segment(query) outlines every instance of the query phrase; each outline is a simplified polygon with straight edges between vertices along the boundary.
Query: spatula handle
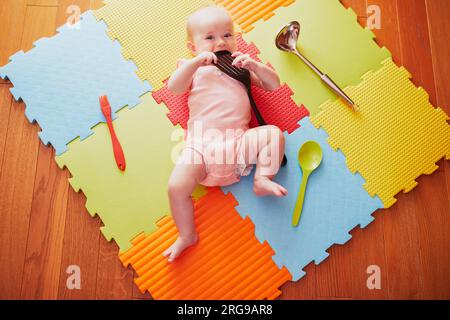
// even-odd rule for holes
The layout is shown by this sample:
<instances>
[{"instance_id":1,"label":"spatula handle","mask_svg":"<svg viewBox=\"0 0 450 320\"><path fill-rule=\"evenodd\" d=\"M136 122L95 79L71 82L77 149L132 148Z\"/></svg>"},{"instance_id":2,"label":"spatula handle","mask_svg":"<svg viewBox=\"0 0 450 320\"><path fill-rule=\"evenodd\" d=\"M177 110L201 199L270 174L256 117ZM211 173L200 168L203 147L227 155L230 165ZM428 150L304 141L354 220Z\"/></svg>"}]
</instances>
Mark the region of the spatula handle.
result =
<instances>
[{"instance_id":1,"label":"spatula handle","mask_svg":"<svg viewBox=\"0 0 450 320\"><path fill-rule=\"evenodd\" d=\"M124 153L121 145L119 141L115 132L111 118L107 119L107 124L109 129L113 147L113 152L115 159L116 163L120 170L125 171L126 165L126 163Z\"/></svg>"},{"instance_id":2,"label":"spatula handle","mask_svg":"<svg viewBox=\"0 0 450 320\"><path fill-rule=\"evenodd\" d=\"M259 125L262 126L267 125L267 124L263 118L252 96L251 91L250 89L248 92L248 94L249 98L252 109L255 115Z\"/></svg>"},{"instance_id":3,"label":"spatula handle","mask_svg":"<svg viewBox=\"0 0 450 320\"><path fill-rule=\"evenodd\" d=\"M251 93L251 89L249 90L248 91L248 95L252 109L255 115L259 125L262 126L267 125L267 124L263 118L253 98ZM283 159L281 165L282 167L286 166L287 162L287 160L286 155L283 155Z\"/></svg>"},{"instance_id":4,"label":"spatula handle","mask_svg":"<svg viewBox=\"0 0 450 320\"><path fill-rule=\"evenodd\" d=\"M107 96L100 96L99 99L101 110L106 120L109 130L112 142L113 148L113 152L116 162L116 163L120 170L124 171L126 167L126 163L124 153L120 143L116 135L113 124L111 115L112 113L111 107L108 100Z\"/></svg>"}]
</instances>

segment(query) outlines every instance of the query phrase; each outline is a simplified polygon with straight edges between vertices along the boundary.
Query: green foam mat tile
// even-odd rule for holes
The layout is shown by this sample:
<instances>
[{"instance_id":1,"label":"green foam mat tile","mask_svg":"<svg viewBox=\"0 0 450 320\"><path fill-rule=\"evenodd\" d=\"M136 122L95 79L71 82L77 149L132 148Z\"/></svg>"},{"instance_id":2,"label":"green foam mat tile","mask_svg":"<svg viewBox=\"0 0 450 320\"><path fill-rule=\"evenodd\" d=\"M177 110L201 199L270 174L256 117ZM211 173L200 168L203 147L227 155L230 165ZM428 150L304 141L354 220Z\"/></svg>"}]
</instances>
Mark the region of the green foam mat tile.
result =
<instances>
[{"instance_id":1,"label":"green foam mat tile","mask_svg":"<svg viewBox=\"0 0 450 320\"><path fill-rule=\"evenodd\" d=\"M336 99L335 94L323 84L319 77L298 58L292 54L280 51L275 45L275 37L280 28L287 23L294 20L299 21L301 28L298 49L303 54L324 73L329 75L341 88L359 83L362 75L369 71L381 68L381 62L391 55L386 48L381 48L375 43L373 32L358 25L356 14L350 9L345 9L338 0L298 0L287 7L280 7L270 20L256 22L253 30L243 35L244 39L248 42L253 42L261 52L260 57L263 61L268 62L277 70L282 81L287 83L294 92L293 100L298 104L304 104L313 116L317 113L321 104L329 99Z\"/></svg>"},{"instance_id":2,"label":"green foam mat tile","mask_svg":"<svg viewBox=\"0 0 450 320\"><path fill-rule=\"evenodd\" d=\"M155 222L161 217L170 213L167 192L167 184L174 165L172 158L172 153L182 148L184 131L178 126L173 126L167 118L163 107L157 104L149 93L142 97L142 103L132 109L125 108L118 112L118 118L113 122L119 140L123 148L126 161L126 170L123 172L119 170L114 159L110 135L106 124L101 124L93 128L94 134L82 141L78 139L69 144L69 150L55 159L60 167L66 166L72 175L70 182L73 188L77 191L81 189L87 198L86 208L93 217L97 213L105 225L101 230L108 240L114 239L119 246L121 251L126 250L131 246L131 240L141 232L153 232L156 228ZM178 136L181 140L171 139L180 129Z\"/></svg>"}]
</instances>

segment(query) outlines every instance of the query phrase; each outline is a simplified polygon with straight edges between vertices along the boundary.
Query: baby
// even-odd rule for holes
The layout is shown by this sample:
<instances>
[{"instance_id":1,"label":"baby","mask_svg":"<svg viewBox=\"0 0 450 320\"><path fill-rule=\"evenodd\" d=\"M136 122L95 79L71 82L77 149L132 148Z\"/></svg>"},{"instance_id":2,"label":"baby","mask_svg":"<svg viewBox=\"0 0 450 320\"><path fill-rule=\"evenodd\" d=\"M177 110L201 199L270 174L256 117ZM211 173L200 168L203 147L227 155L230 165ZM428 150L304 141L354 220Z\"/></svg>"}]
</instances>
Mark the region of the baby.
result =
<instances>
[{"instance_id":1,"label":"baby","mask_svg":"<svg viewBox=\"0 0 450 320\"><path fill-rule=\"evenodd\" d=\"M272 195L281 197L287 195L287 190L272 180L278 171L284 154L284 137L279 128L270 125L249 129L249 123L251 119L251 108L245 85L221 72L215 65L218 57L213 53L224 50L232 52L233 65L250 70L252 84L269 91L277 89L280 85L279 77L271 68L254 60L248 55L236 51L236 42L232 19L226 10L215 6L199 9L189 17L187 23L188 40L187 45L194 58L179 61L177 70L173 73L168 82L168 88L174 95L180 95L188 91L189 119L187 126L186 144L169 180L168 191L171 212L179 233L178 238L163 254L171 262L179 256L183 250L197 242L198 238L194 222L194 211L191 195L198 184L209 186L225 186L239 181L241 176L248 175L256 162L253 190L257 196Z\"/></svg>"}]
</instances>

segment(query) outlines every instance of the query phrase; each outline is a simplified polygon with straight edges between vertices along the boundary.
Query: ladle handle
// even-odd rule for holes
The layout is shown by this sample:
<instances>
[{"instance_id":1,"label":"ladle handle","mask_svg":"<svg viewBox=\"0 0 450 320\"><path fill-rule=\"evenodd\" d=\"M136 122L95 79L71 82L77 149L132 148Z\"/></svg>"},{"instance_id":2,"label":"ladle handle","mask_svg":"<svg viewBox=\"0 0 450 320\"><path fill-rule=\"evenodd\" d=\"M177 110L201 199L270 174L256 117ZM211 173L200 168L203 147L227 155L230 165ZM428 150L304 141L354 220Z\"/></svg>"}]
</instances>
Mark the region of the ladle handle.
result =
<instances>
[{"instance_id":1,"label":"ladle handle","mask_svg":"<svg viewBox=\"0 0 450 320\"><path fill-rule=\"evenodd\" d=\"M268 125L267 124L261 114L253 98L251 91L251 87L250 86L247 90L248 95L251 106L257 120L259 125L262 126Z\"/></svg>"},{"instance_id":2,"label":"ladle handle","mask_svg":"<svg viewBox=\"0 0 450 320\"><path fill-rule=\"evenodd\" d=\"M345 93L332 79L325 74L324 73L321 77L322 81L326 83L335 93L345 100L345 102L353 108L355 108L355 104Z\"/></svg>"},{"instance_id":3,"label":"ladle handle","mask_svg":"<svg viewBox=\"0 0 450 320\"><path fill-rule=\"evenodd\" d=\"M292 52L298 57L309 67L310 67L321 79L324 74L311 62L305 57L296 50Z\"/></svg>"},{"instance_id":4,"label":"ladle handle","mask_svg":"<svg viewBox=\"0 0 450 320\"><path fill-rule=\"evenodd\" d=\"M345 93L330 77L322 72L311 62L305 57L296 50L295 49L294 54L298 57L309 67L321 78L321 80L339 96L344 99L347 104L351 106L354 110L356 110L356 106L353 100L349 97Z\"/></svg>"},{"instance_id":5,"label":"ladle handle","mask_svg":"<svg viewBox=\"0 0 450 320\"><path fill-rule=\"evenodd\" d=\"M302 210L304 199L306 188L309 176L309 172L304 172L300 189L296 203L292 219L292 226L295 227L298 225L302 211Z\"/></svg>"}]
</instances>

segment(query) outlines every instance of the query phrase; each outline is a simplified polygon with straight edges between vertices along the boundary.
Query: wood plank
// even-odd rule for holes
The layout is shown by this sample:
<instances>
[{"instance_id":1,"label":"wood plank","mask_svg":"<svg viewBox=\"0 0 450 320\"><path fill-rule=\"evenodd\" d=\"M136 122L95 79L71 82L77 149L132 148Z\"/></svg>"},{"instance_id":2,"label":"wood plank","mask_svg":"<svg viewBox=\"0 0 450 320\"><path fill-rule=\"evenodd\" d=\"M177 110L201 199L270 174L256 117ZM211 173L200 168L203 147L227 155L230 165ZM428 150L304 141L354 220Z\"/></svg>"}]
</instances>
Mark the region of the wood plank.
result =
<instances>
[{"instance_id":1,"label":"wood plank","mask_svg":"<svg viewBox=\"0 0 450 320\"><path fill-rule=\"evenodd\" d=\"M351 295L352 283L348 279L352 277L351 270L351 261L353 253L349 249L349 243L342 245L335 244L331 248L327 250L329 257L316 267L316 291L317 297L344 298L349 298Z\"/></svg>"},{"instance_id":2,"label":"wood plank","mask_svg":"<svg viewBox=\"0 0 450 320\"><path fill-rule=\"evenodd\" d=\"M134 279L138 277L136 273L133 270L132 292L132 297L135 301L136 299L143 300L151 300L153 299L148 291L143 294L141 293L137 285L135 284Z\"/></svg>"},{"instance_id":3,"label":"wood plank","mask_svg":"<svg viewBox=\"0 0 450 320\"><path fill-rule=\"evenodd\" d=\"M57 19L56 24L58 27L68 22L68 19L74 15L74 13L72 12L67 12L69 6L78 6L80 11L79 10L80 15L90 8L90 0L59 0ZM70 22L73 20L69 21Z\"/></svg>"},{"instance_id":4,"label":"wood plank","mask_svg":"<svg viewBox=\"0 0 450 320\"><path fill-rule=\"evenodd\" d=\"M0 66L7 64L11 55L20 50L26 10L26 0L7 0L1 2L0 9L0 19L2 26L0 29L0 43L2 44L0 52ZM0 78L0 83L7 83L9 82Z\"/></svg>"},{"instance_id":5,"label":"wood plank","mask_svg":"<svg viewBox=\"0 0 450 320\"><path fill-rule=\"evenodd\" d=\"M405 197L405 195L398 195L396 205L384 211L379 217L383 219L386 262L386 268L382 268L382 276L387 276L387 285L382 287L383 291L387 290L387 296L390 298L419 298L420 286L419 258L415 246L419 243L416 236L417 222L415 214L415 206L414 199L410 194ZM389 0L375 0L370 3L379 6L381 10L382 26L379 30L373 30L376 35L378 43L389 48L393 56L393 60L400 64L403 62L403 54L401 43L398 34L395 30L399 30L399 22L397 17L404 13L397 10L403 10L397 7L396 3Z\"/></svg>"},{"instance_id":6,"label":"wood plank","mask_svg":"<svg viewBox=\"0 0 450 320\"><path fill-rule=\"evenodd\" d=\"M385 218L391 214L391 209L386 210L379 210L373 214L376 220L364 229L356 228L352 233L353 238L349 244L350 248L354 253L352 257L352 298L359 299L385 299L389 298L389 292L388 277L389 269L387 265L385 237L384 236L386 225ZM375 40L380 47L386 46L391 52L394 60L401 60L401 53L397 30L398 30L397 9L395 2L388 0L372 0L367 4L379 6L381 14L381 29L376 29L372 30L376 36ZM370 290L367 286L367 280L369 276L366 269L371 265L375 265L379 267L381 272L381 289ZM397 203L396 206L404 206L405 204L401 204ZM387 224L388 228L390 224L388 220Z\"/></svg>"},{"instance_id":7,"label":"wood plank","mask_svg":"<svg viewBox=\"0 0 450 320\"><path fill-rule=\"evenodd\" d=\"M347 278L352 285L351 292L351 298L356 299L388 299L387 273L384 238L384 216L387 210L378 210L373 215L376 219L364 229L357 227L351 232L352 238L348 244L349 251L352 252L351 271ZM367 272L369 266L379 266L381 274L381 289L369 289L367 285L367 280L369 276Z\"/></svg>"},{"instance_id":8,"label":"wood plank","mask_svg":"<svg viewBox=\"0 0 450 320\"><path fill-rule=\"evenodd\" d=\"M424 214L420 225L427 231L420 234L422 266L424 274L424 281L423 290L425 298L450 299L450 287L448 283L448 274L450 274L450 225L449 221L450 203L450 162L441 160L438 164L439 168L438 176L422 177L419 181L419 185L423 187L421 209ZM450 23L449 19L450 7L450 2L445 0L425 1L431 46L434 79L436 88L436 103L450 115L450 88L449 84L450 64L450 32Z\"/></svg>"},{"instance_id":9,"label":"wood plank","mask_svg":"<svg viewBox=\"0 0 450 320\"><path fill-rule=\"evenodd\" d=\"M415 199L413 193L405 194L401 193L396 197L398 201L394 206L385 211L385 226L384 235L386 252L388 281L389 299L420 299L422 277L420 265L420 254L418 248L419 243L417 235L418 226Z\"/></svg>"},{"instance_id":10,"label":"wood plank","mask_svg":"<svg viewBox=\"0 0 450 320\"><path fill-rule=\"evenodd\" d=\"M449 46L450 40L450 21L449 17L450 11L450 2L446 0L426 0L426 6L431 46L434 77L436 87L437 105L444 109L450 115L450 87L449 83L450 65L450 50Z\"/></svg>"},{"instance_id":11,"label":"wood plank","mask_svg":"<svg viewBox=\"0 0 450 320\"><path fill-rule=\"evenodd\" d=\"M133 279L133 272L131 268L125 269L119 259L119 250L117 244L114 242L107 242L105 238L101 235L98 266L97 281L96 299L110 299L114 300L121 299L132 299L133 287L134 286Z\"/></svg>"},{"instance_id":12,"label":"wood plank","mask_svg":"<svg viewBox=\"0 0 450 320\"><path fill-rule=\"evenodd\" d=\"M99 249L101 233L100 232L101 221L98 217L92 218L85 208L86 198L81 192L77 193L70 187L68 199L67 213L64 238L63 251L61 266L58 299L96 299L97 275ZM79 266L81 274L81 289L67 289L67 277L68 279L67 268L72 265Z\"/></svg>"},{"instance_id":13,"label":"wood plank","mask_svg":"<svg viewBox=\"0 0 450 320\"><path fill-rule=\"evenodd\" d=\"M303 270L307 273L303 278L296 282L288 282L284 284L281 288L282 293L278 299L283 300L307 299L309 300L317 298L316 287L316 270L317 266L312 262Z\"/></svg>"},{"instance_id":14,"label":"wood plank","mask_svg":"<svg viewBox=\"0 0 450 320\"><path fill-rule=\"evenodd\" d=\"M66 212L67 212L67 200L68 192L67 173L59 170L54 160L54 149L40 144L38 161L30 223L23 277L21 299L56 299L58 295L59 278L60 274Z\"/></svg>"},{"instance_id":15,"label":"wood plank","mask_svg":"<svg viewBox=\"0 0 450 320\"><path fill-rule=\"evenodd\" d=\"M24 115L24 104L12 101L9 123L4 152L2 171L0 177L0 218L2 222L0 228L0 272L3 276L0 282L0 299L19 299L20 295L29 224L33 193L39 142L37 138L38 127L30 125Z\"/></svg>"},{"instance_id":16,"label":"wood plank","mask_svg":"<svg viewBox=\"0 0 450 320\"><path fill-rule=\"evenodd\" d=\"M395 1L389 0L371 0L370 3L372 5L376 5L380 7L381 17L381 29L374 29L373 32L375 33L376 37L375 41L379 44L379 46L388 48L392 55L394 61L400 66L402 59L402 55L399 36L399 27L397 15L397 5Z\"/></svg>"},{"instance_id":17,"label":"wood plank","mask_svg":"<svg viewBox=\"0 0 450 320\"><path fill-rule=\"evenodd\" d=\"M437 105L434 81L433 66L431 54L431 47L428 29L428 21L426 11L425 0L397 0L398 14L401 46L402 50L402 63L409 71L413 76L412 81L418 86L422 86L430 95L430 101L433 105Z\"/></svg>"},{"instance_id":18,"label":"wood plank","mask_svg":"<svg viewBox=\"0 0 450 320\"><path fill-rule=\"evenodd\" d=\"M90 9L95 10L99 9L100 8L103 6L104 6L103 0L90 0Z\"/></svg>"},{"instance_id":19,"label":"wood plank","mask_svg":"<svg viewBox=\"0 0 450 320\"><path fill-rule=\"evenodd\" d=\"M418 180L419 184L412 194L416 200L416 214L418 225L417 234L420 256L420 267L422 282L421 288L422 298L434 297L448 290L448 284L448 274L441 274L449 269L449 262L448 245L450 241L448 223L444 223L448 219L449 207L441 204L442 199L448 199L448 193L445 187L446 179L445 170L441 167L430 177L421 176ZM434 73L431 48L428 27L428 20L425 0L418 0L410 1L398 0L398 6L404 6L404 14L399 15L400 36L402 45L403 63L413 75L413 82L422 87L430 94L430 101L433 105L437 105L436 87L434 81Z\"/></svg>"},{"instance_id":20,"label":"wood plank","mask_svg":"<svg viewBox=\"0 0 450 320\"><path fill-rule=\"evenodd\" d=\"M30 6L50 6L57 7L58 5L58 0L27 0L27 5Z\"/></svg>"},{"instance_id":21,"label":"wood plank","mask_svg":"<svg viewBox=\"0 0 450 320\"><path fill-rule=\"evenodd\" d=\"M343 5L347 8L350 8L356 13L358 22L362 25L360 26L366 27L367 15L367 0L340 0Z\"/></svg>"},{"instance_id":22,"label":"wood plank","mask_svg":"<svg viewBox=\"0 0 450 320\"><path fill-rule=\"evenodd\" d=\"M22 283L21 298L28 299L55 299L57 295L62 245L67 199L67 184L65 174L59 170L54 161L54 150L39 143L39 150L37 168L34 186L33 201L30 219L30 224ZM34 29L48 35L52 34L55 26L56 7L34 6L28 6L25 25L24 39L35 39Z\"/></svg>"},{"instance_id":23,"label":"wood plank","mask_svg":"<svg viewBox=\"0 0 450 320\"><path fill-rule=\"evenodd\" d=\"M343 245L335 245L328 250L327 250L330 255L326 260L316 267L316 296L322 298L326 297L333 298L347 298L352 296L352 282L347 280L352 277L352 265L351 263L354 252L350 250L350 243ZM346 7L350 7L357 14L359 23L365 24L366 12L367 5L366 0L341 0L342 4Z\"/></svg>"},{"instance_id":24,"label":"wood plank","mask_svg":"<svg viewBox=\"0 0 450 320\"><path fill-rule=\"evenodd\" d=\"M379 210L372 215L376 218L371 224L364 229L356 228L351 232L353 238L349 244L349 249L353 252L351 269L352 271L351 281L352 285L352 299L387 299L389 295L387 283L388 273L385 253L384 232L384 216L387 210ZM363 15L362 8L359 9L358 19L364 26L367 22L367 5L376 5L380 6L381 18L381 29L377 29L373 30L377 37L375 40L380 47L386 46L392 48L382 42L384 38L381 33L398 29L396 8L386 7L393 1L379 3L376 1L366 1L365 12L365 21L359 16ZM369 276L367 272L368 267L373 265L379 266L381 274L381 289L369 289L367 286L367 280Z\"/></svg>"},{"instance_id":25,"label":"wood plank","mask_svg":"<svg viewBox=\"0 0 450 320\"><path fill-rule=\"evenodd\" d=\"M95 299L96 295L97 275L100 234L99 226L102 224L98 218L93 219L89 214L85 208L86 198L81 192L77 193L70 187L69 189L67 213L63 247L59 286L58 299ZM56 26L58 27L67 22L69 15L66 11L70 5L76 5L80 7L80 14L89 9L90 0L59 0L56 19ZM72 265L80 266L81 278L81 289L68 289L66 281L69 276L66 269ZM69 172L65 170L69 176Z\"/></svg>"},{"instance_id":26,"label":"wood plank","mask_svg":"<svg viewBox=\"0 0 450 320\"><path fill-rule=\"evenodd\" d=\"M0 212L2 221L0 239L1 257L5 256L9 259L0 259L0 273L8 276L0 283L0 296L11 299L20 297L30 216L33 194L39 143L37 136L39 129L37 125L30 125L24 114L24 104L13 102L10 112L9 122L0 181ZM31 48L36 33L48 31L40 28L40 24L24 23L32 19L26 10L25 2L19 1L12 3L11 1L4 4L8 7L4 12L10 12L12 17L17 17L17 22L6 16L4 21L7 26L11 26L11 37L1 36L7 40L2 52L2 59L18 48Z\"/></svg>"},{"instance_id":27,"label":"wood plank","mask_svg":"<svg viewBox=\"0 0 450 320\"><path fill-rule=\"evenodd\" d=\"M450 19L448 19L448 14L450 11L450 2L446 0L427 0L426 2L429 30L432 53L433 67L436 90L437 105L447 112L446 113L450 116L450 87L449 83L450 65L450 51L449 47L450 39L450 33L447 31L450 30ZM447 193L449 196L447 199L448 208L450 208L450 162L446 161L443 167L446 173L446 183Z\"/></svg>"},{"instance_id":28,"label":"wood plank","mask_svg":"<svg viewBox=\"0 0 450 320\"><path fill-rule=\"evenodd\" d=\"M416 199L416 208L418 223L417 237L419 240L419 245L416 249L420 255L420 260L419 264L420 268L422 281L421 288L421 298L428 299L450 299L450 293L449 279L450 269L450 237L449 208L446 204L445 199L448 199L447 189L445 188L446 178L443 167L445 160L441 160L438 164L442 168L430 176L424 175L417 180L419 184L413 192Z\"/></svg>"},{"instance_id":29,"label":"wood plank","mask_svg":"<svg viewBox=\"0 0 450 320\"><path fill-rule=\"evenodd\" d=\"M13 99L9 91L12 86L9 84L5 84L0 86L0 175L1 177L3 159L8 128L9 122L9 118L11 107L12 101Z\"/></svg>"}]
</instances>

